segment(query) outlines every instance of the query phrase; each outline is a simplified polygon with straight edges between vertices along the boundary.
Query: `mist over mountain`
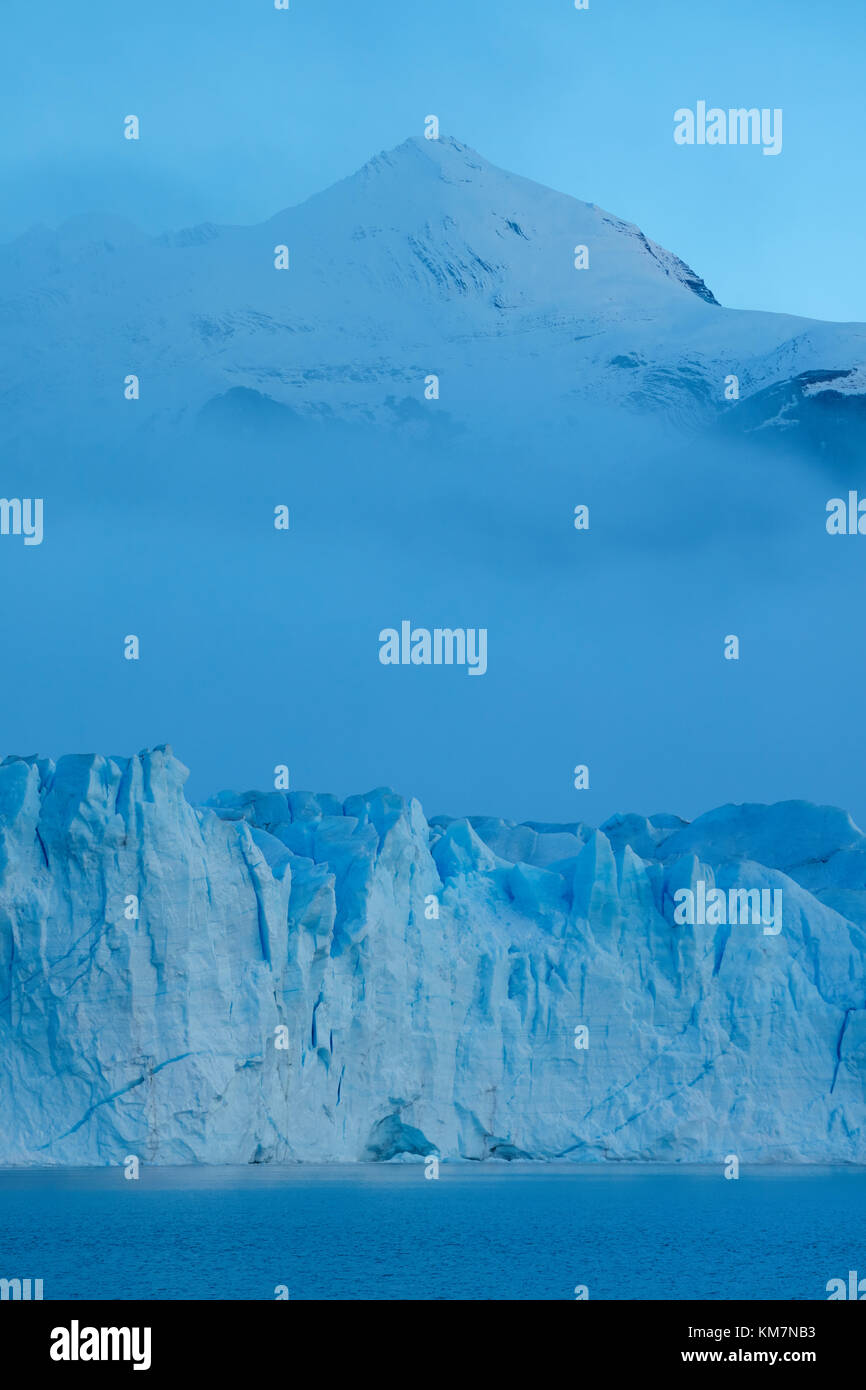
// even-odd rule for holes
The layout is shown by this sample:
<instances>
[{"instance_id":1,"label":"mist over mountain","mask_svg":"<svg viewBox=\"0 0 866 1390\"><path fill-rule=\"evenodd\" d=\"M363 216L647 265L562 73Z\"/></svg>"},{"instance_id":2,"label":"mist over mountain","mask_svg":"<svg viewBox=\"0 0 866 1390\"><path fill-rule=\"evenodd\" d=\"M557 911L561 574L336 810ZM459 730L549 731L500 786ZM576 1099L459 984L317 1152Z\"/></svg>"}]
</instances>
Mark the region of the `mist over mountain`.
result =
<instances>
[{"instance_id":1,"label":"mist over mountain","mask_svg":"<svg viewBox=\"0 0 866 1390\"><path fill-rule=\"evenodd\" d=\"M52 232L38 227L0 252L0 296L9 333L2 362L5 433L21 428L34 401L84 430L114 426L128 372L142 381L135 422L179 427L221 398L243 419L275 402L305 418L400 424L422 419L425 377L440 377L440 415L483 429L491 413L519 428L541 407L573 422L585 401L665 413L685 424L709 423L716 415L739 414L749 429L768 423L789 429L799 415L780 408L772 392L810 373L823 373L821 389L856 410L845 381L863 358L866 330L859 324L827 324L785 315L722 309L699 275L637 228L606 211L497 168L458 140L413 138L370 161L355 175L254 228L202 225L152 238L114 216L76 218ZM740 404L725 400L725 382L738 377ZM275 251L287 247L288 269L275 271ZM574 268L582 246L587 267Z\"/></svg>"},{"instance_id":2,"label":"mist over mountain","mask_svg":"<svg viewBox=\"0 0 866 1390\"><path fill-rule=\"evenodd\" d=\"M866 670L859 641L859 538L827 536L826 501L857 486L863 421L863 327L722 308L698 273L618 217L495 167L454 139L410 140L331 188L253 228L202 226L154 238L111 216L82 216L53 232L40 227L0 250L0 410L6 498L44 500L43 543L4 536L0 551L7 689L5 746L41 750L154 744L168 737L188 750L202 797L218 779L258 786L286 763L295 785L412 787L432 810L454 806L521 819L604 819L624 805L696 814L708 804L800 798L847 805L863 819L859 692ZM487 629L489 660L482 680L450 666L381 665L379 633L407 622L420 629ZM739 636L740 661L723 659L727 635ZM139 638L140 660L124 660L126 636ZM575 765L591 770L584 790L573 787ZM588 528L575 530L576 507L587 508ZM288 530L274 529L277 507L288 513ZM740 399L724 398L735 375Z\"/></svg>"}]
</instances>

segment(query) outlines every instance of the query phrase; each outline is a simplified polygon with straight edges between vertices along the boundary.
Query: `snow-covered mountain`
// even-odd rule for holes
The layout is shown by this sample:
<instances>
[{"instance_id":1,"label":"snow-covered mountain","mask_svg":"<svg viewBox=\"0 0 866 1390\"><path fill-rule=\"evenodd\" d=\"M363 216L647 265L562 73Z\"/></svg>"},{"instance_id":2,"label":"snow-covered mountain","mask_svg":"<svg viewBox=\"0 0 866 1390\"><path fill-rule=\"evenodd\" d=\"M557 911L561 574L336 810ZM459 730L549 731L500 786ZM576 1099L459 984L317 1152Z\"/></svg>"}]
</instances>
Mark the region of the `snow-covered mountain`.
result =
<instances>
[{"instance_id":1,"label":"snow-covered mountain","mask_svg":"<svg viewBox=\"0 0 866 1390\"><path fill-rule=\"evenodd\" d=\"M802 802L724 807L688 824L675 816L617 816L604 826L515 824L494 819L425 819L419 804L382 789L347 801L300 792L224 794L197 810L183 798L186 769L164 748L129 758L7 759L0 768L0 1158L3 1163L118 1163L130 1154L154 1163L380 1159L435 1153L447 1158L708 1161L866 1161L866 838L843 812ZM701 884L781 893L780 928L676 924L677 892Z\"/></svg>"},{"instance_id":2,"label":"snow-covered mountain","mask_svg":"<svg viewBox=\"0 0 866 1390\"><path fill-rule=\"evenodd\" d=\"M0 306L6 324L0 369L6 435L20 434L34 417L62 420L66 429L100 428L124 407L123 382L130 373L141 378L136 423L176 427L225 397L228 413L277 404L303 416L364 422L404 420L425 406L425 378L440 377L439 411L458 424L491 417L529 419L554 409L566 420L587 401L667 412L686 422L740 412L748 429L771 421L785 430L817 407L810 388L821 373L824 407L829 393L845 417L861 403L866 327L824 323L784 315L723 309L697 274L633 226L598 208L496 168L456 139L437 140L411 139L340 183L256 227L201 226L153 239L115 218L80 217L53 233L39 227L0 250ZM725 380L739 377L741 404L724 400ZM288 248L289 269L274 268L279 246ZM588 251L588 268L575 269L577 247Z\"/></svg>"}]
</instances>

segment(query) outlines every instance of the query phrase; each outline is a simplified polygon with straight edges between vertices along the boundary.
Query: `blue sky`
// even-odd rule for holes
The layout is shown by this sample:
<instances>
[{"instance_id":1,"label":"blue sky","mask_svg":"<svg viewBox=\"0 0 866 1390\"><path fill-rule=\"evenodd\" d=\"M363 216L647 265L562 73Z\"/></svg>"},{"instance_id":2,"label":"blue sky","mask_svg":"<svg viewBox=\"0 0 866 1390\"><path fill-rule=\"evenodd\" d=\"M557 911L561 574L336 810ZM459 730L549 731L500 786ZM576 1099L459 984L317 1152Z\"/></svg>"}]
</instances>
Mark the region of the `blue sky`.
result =
<instances>
[{"instance_id":1,"label":"blue sky","mask_svg":"<svg viewBox=\"0 0 866 1390\"><path fill-rule=\"evenodd\" d=\"M862 63L866 45L866 9L860 0L838 0L829 8L798 0L738 0L697 6L693 0L592 0L584 13L565 0L291 0L290 12L277 12L268 0L149 0L143 5L91 0L83 8L58 1L6 0L0 105L2 127L0 237L9 239L39 220L53 225L82 211L116 211L151 231L203 221L258 222L352 172L374 154L421 132L427 114L496 163L625 216L693 265L724 304L866 321L866 278L861 274L866 163L862 139ZM785 139L781 156L765 157L758 148L681 148L673 143L673 111L702 99L719 106L782 107ZM139 144L122 140L122 119L133 111L143 122Z\"/></svg>"}]
</instances>

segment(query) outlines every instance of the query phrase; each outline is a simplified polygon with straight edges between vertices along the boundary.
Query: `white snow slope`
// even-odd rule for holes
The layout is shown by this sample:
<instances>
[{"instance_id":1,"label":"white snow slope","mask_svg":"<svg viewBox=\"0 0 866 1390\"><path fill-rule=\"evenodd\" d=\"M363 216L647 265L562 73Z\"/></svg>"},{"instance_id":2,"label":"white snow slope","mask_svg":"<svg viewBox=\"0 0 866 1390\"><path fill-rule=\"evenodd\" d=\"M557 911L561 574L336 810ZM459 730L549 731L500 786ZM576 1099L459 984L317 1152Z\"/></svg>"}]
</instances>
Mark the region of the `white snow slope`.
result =
<instances>
[{"instance_id":1,"label":"white snow slope","mask_svg":"<svg viewBox=\"0 0 866 1390\"><path fill-rule=\"evenodd\" d=\"M541 402L564 411L590 400L700 420L724 408L725 378L735 373L744 400L805 373L822 372L851 392L851 377L866 360L864 325L823 323L791 316L720 308L696 273L633 226L598 208L496 168L457 140L445 138L410 140L312 199L253 228L206 226L149 239L118 218L91 216L73 220L54 232L38 227L0 250L0 311L7 326L0 352L4 430L14 436L34 413L61 420L71 432L123 406L123 382L128 373L141 378L136 424L179 426L232 387L256 391L306 416L364 422L394 420L395 401L422 401L426 376L440 375L442 409L460 423L480 411L531 418ZM575 270L575 247L588 247L589 269ZM288 247L289 270L275 270L275 249Z\"/></svg>"}]
</instances>

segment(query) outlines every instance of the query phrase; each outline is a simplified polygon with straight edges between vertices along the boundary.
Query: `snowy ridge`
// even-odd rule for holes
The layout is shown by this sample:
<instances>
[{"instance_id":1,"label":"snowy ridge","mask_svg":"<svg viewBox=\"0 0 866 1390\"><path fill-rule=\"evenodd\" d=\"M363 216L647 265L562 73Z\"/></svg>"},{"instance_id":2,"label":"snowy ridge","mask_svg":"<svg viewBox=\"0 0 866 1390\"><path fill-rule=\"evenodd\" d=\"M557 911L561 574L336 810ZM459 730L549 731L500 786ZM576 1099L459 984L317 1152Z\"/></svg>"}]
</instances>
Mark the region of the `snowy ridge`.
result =
<instances>
[{"instance_id":1,"label":"snowy ridge","mask_svg":"<svg viewBox=\"0 0 866 1390\"><path fill-rule=\"evenodd\" d=\"M616 816L598 830L582 825L514 824L486 817L426 820L419 803L383 789L347 800L301 792L223 793L205 808L190 807L182 791L187 772L166 747L132 757L7 758L0 769L0 1163L117 1163L131 1153L150 1163L380 1160L438 1152L443 1158L707 1161L866 1162L863 1071L866 1058L866 838L842 811L801 802L720 808L689 824L674 816ZM672 895L698 882L783 891L783 930L771 937L755 926L675 926ZM589 1047L574 1047L579 1026L588 1028Z\"/></svg>"},{"instance_id":2,"label":"snowy ridge","mask_svg":"<svg viewBox=\"0 0 866 1390\"><path fill-rule=\"evenodd\" d=\"M737 375L743 403L806 372L852 373L866 359L866 328L857 324L825 324L786 315L722 309L699 275L635 226L594 206L497 168L458 140L411 139L323 192L255 227L202 226L146 238L118 217L81 217L52 232L40 226L0 250L0 308L10 326L0 363L7 434L24 430L36 402L46 419L97 427L125 408L120 387L126 372L141 378L134 426L194 424L203 408L232 390L256 392L307 417L394 424L393 400L422 402L426 374L442 376L444 410L460 425L506 411L526 420L543 407L567 416L570 407L593 401L702 423L725 411L725 379ZM289 269L274 270L276 247L289 250ZM589 269L575 270L576 247L588 248ZM860 376L849 379L848 392L860 391Z\"/></svg>"}]
</instances>

